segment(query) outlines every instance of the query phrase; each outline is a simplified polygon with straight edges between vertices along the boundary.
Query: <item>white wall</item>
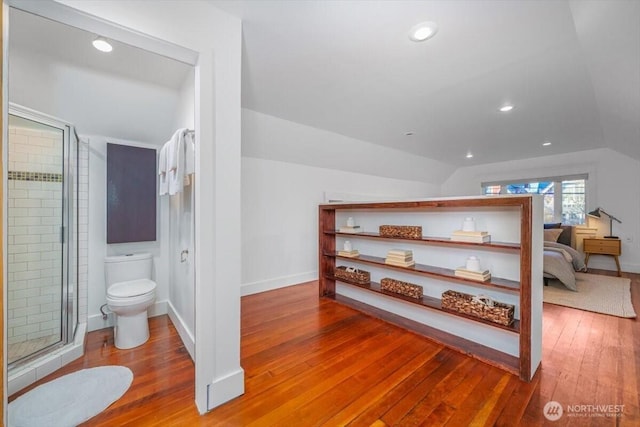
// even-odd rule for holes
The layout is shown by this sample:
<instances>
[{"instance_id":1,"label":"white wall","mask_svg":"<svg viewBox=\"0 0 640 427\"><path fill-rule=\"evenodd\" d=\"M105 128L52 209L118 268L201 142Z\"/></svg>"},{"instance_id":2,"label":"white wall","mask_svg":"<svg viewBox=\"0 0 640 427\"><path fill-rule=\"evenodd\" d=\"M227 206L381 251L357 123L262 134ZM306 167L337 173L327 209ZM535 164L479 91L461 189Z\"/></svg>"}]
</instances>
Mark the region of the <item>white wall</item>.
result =
<instances>
[{"instance_id":1,"label":"white wall","mask_svg":"<svg viewBox=\"0 0 640 427\"><path fill-rule=\"evenodd\" d=\"M165 1L161 2L108 0L97 2L78 0L59 0L59 2L127 28L198 52L198 63L196 69L196 171L197 181L207 185L196 185L196 317L196 403L201 413L241 394L244 390L244 373L240 365L240 207L240 176L241 160L240 143L241 21L202 1Z\"/></svg>"},{"instance_id":2,"label":"white wall","mask_svg":"<svg viewBox=\"0 0 640 427\"><path fill-rule=\"evenodd\" d=\"M76 126L78 133L101 135L152 143L160 143L172 130L172 126L176 116L180 98L178 91L141 81L103 73L62 62L56 58L18 48L10 50L9 73L9 95L10 101L69 121Z\"/></svg>"},{"instance_id":3,"label":"white wall","mask_svg":"<svg viewBox=\"0 0 640 427\"><path fill-rule=\"evenodd\" d=\"M169 199L169 235L170 243L169 254L170 271L168 313L192 359L195 359L195 266L194 259L195 249L195 219L194 215L195 197L195 189L193 185L184 186L183 191L173 196L161 196L161 199ZM175 128L185 128L194 129L194 77L191 73L184 83L180 93L180 101L178 111L178 117ZM182 251L187 251L186 255L182 255Z\"/></svg>"},{"instance_id":4,"label":"white wall","mask_svg":"<svg viewBox=\"0 0 640 427\"><path fill-rule=\"evenodd\" d=\"M422 182L439 185L450 175L454 167L445 163L382 146L293 122L244 108L242 112L242 155L246 157L260 158L331 169L347 171L383 177Z\"/></svg>"},{"instance_id":5,"label":"white wall","mask_svg":"<svg viewBox=\"0 0 640 427\"><path fill-rule=\"evenodd\" d=\"M614 233L622 239L622 254L620 258L622 270L630 272L640 272L640 162L632 158L609 149L599 149L579 152L462 168L458 169L442 186L442 194L451 195L476 195L481 193L481 182L492 181L588 173L587 209L592 210L599 206L611 213L621 220L623 224L613 223ZM589 261L589 267L611 270L616 270L614 261L610 257L594 256ZM589 225L598 227L598 236L608 234L609 220L590 220Z\"/></svg>"},{"instance_id":6,"label":"white wall","mask_svg":"<svg viewBox=\"0 0 640 427\"><path fill-rule=\"evenodd\" d=\"M157 240L153 242L142 242L115 244L106 244L106 157L107 143L112 143L156 149L159 147L153 145L101 136L82 136L82 140L89 142L89 225L88 230L89 252L88 276L89 280L88 299L88 327L90 331L113 325L113 316L106 321L103 320L99 308L106 303L106 294L104 270L104 257L132 253L148 252L153 255L154 267L153 279L157 283L156 294L156 302L149 310L149 316L167 313L166 302L169 296L169 277L170 272L169 259L169 204L167 199L157 198Z\"/></svg>"},{"instance_id":7,"label":"white wall","mask_svg":"<svg viewBox=\"0 0 640 427\"><path fill-rule=\"evenodd\" d=\"M243 295L317 279L318 251L318 204L325 202L325 193L348 195L361 195L365 198L422 198L439 194L438 186L420 182L387 178L371 175L320 168L271 160L242 157L242 291Z\"/></svg>"}]
</instances>

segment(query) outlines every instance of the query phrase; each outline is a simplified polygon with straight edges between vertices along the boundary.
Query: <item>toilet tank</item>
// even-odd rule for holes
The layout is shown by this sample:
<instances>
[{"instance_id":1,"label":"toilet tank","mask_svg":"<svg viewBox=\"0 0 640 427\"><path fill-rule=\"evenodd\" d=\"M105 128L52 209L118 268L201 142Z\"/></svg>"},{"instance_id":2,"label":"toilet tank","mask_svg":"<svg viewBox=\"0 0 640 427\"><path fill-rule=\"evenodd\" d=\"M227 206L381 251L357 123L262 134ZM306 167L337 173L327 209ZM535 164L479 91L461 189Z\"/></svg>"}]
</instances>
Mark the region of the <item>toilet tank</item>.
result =
<instances>
[{"instance_id":1,"label":"toilet tank","mask_svg":"<svg viewBox=\"0 0 640 427\"><path fill-rule=\"evenodd\" d=\"M132 254L116 256L110 256L105 258L105 284L107 288L114 283L140 279L152 279L153 256L149 253L139 253L137 254Z\"/></svg>"}]
</instances>

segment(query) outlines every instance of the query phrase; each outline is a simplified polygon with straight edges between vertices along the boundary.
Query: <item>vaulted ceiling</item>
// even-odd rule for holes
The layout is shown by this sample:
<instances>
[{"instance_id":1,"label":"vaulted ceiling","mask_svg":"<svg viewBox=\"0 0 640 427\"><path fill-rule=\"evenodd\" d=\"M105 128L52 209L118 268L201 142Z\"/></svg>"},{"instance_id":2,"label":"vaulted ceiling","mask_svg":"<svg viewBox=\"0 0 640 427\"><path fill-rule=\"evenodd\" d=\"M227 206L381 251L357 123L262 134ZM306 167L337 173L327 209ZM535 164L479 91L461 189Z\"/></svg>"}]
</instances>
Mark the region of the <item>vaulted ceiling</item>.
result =
<instances>
[{"instance_id":1,"label":"vaulted ceiling","mask_svg":"<svg viewBox=\"0 0 640 427\"><path fill-rule=\"evenodd\" d=\"M608 147L640 160L640 1L606 0L495 1L491 0L425 1L211 1L218 7L243 19L243 107L270 115L460 166L542 156L604 147ZM408 39L409 28L423 21L434 21L440 26L437 35L419 44ZM507 101L516 107L510 113L499 113L498 108ZM475 157L466 159L468 151Z\"/></svg>"}]
</instances>

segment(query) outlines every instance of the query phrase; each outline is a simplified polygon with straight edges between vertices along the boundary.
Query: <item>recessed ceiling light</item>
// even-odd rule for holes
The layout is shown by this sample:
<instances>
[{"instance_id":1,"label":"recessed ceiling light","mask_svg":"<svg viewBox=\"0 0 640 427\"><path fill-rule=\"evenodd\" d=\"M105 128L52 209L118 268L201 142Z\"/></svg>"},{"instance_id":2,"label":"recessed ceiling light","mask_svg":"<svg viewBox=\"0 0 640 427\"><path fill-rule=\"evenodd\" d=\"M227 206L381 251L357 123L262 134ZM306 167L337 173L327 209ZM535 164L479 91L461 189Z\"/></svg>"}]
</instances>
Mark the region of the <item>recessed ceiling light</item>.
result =
<instances>
[{"instance_id":1,"label":"recessed ceiling light","mask_svg":"<svg viewBox=\"0 0 640 427\"><path fill-rule=\"evenodd\" d=\"M470 152L469 151L466 155L467 160L468 159L473 158L473 154Z\"/></svg>"},{"instance_id":2,"label":"recessed ceiling light","mask_svg":"<svg viewBox=\"0 0 640 427\"><path fill-rule=\"evenodd\" d=\"M514 106L510 104L506 104L499 108L500 113L501 112L508 112L514 109Z\"/></svg>"},{"instance_id":3,"label":"recessed ceiling light","mask_svg":"<svg viewBox=\"0 0 640 427\"><path fill-rule=\"evenodd\" d=\"M545 141L541 144L544 146L548 146L552 145L552 143L548 141Z\"/></svg>"},{"instance_id":4,"label":"recessed ceiling light","mask_svg":"<svg viewBox=\"0 0 640 427\"><path fill-rule=\"evenodd\" d=\"M113 49L112 45L104 38L102 37L97 37L92 43L94 47L98 50L102 52L106 52L107 53L112 51Z\"/></svg>"},{"instance_id":5,"label":"recessed ceiling light","mask_svg":"<svg viewBox=\"0 0 640 427\"><path fill-rule=\"evenodd\" d=\"M413 41L418 42L424 41L434 36L438 32L438 27L436 23L431 21L427 21L418 24L411 28L409 35L409 39Z\"/></svg>"}]
</instances>

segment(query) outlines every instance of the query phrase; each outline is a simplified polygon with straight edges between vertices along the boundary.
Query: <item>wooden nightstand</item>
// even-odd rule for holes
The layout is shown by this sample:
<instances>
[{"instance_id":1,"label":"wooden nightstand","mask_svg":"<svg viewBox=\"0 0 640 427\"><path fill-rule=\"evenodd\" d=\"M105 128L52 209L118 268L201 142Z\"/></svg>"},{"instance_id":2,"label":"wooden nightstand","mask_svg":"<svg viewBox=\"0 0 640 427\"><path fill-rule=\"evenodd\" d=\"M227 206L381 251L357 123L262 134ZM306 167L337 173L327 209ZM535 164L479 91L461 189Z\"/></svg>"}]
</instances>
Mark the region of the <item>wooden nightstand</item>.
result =
<instances>
[{"instance_id":1,"label":"wooden nightstand","mask_svg":"<svg viewBox=\"0 0 640 427\"><path fill-rule=\"evenodd\" d=\"M588 267L589 256L592 254L613 256L617 265L618 276L621 276L621 271L618 256L621 255L621 239L593 238L585 238L583 241L584 249L585 255L586 253L585 263Z\"/></svg>"}]
</instances>

